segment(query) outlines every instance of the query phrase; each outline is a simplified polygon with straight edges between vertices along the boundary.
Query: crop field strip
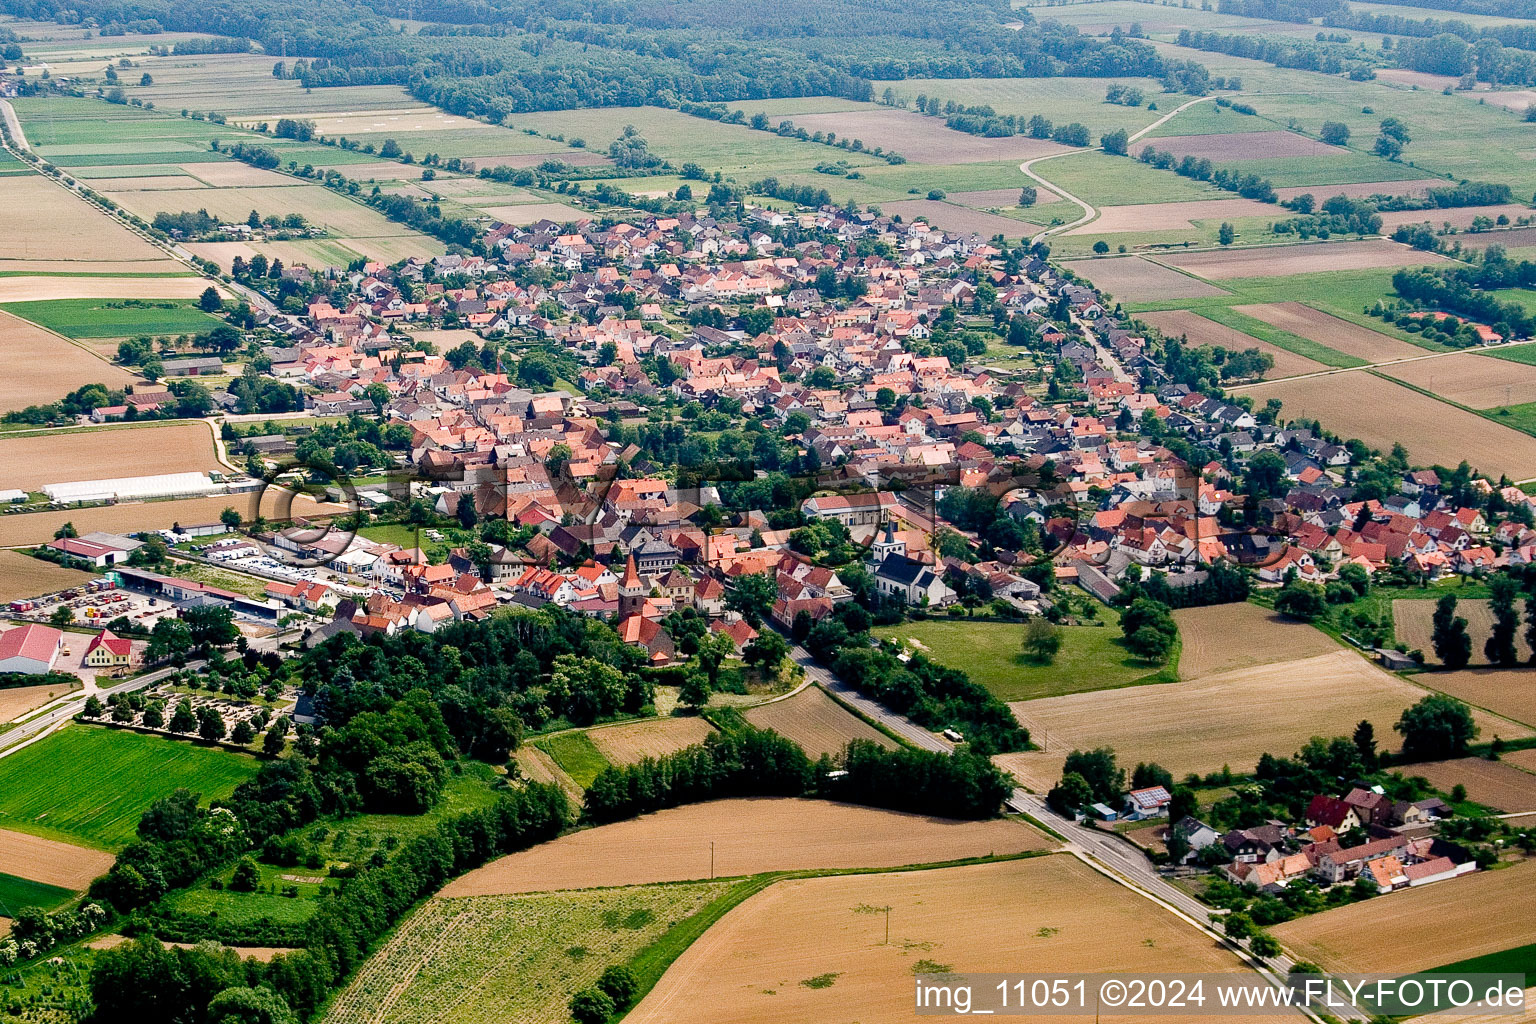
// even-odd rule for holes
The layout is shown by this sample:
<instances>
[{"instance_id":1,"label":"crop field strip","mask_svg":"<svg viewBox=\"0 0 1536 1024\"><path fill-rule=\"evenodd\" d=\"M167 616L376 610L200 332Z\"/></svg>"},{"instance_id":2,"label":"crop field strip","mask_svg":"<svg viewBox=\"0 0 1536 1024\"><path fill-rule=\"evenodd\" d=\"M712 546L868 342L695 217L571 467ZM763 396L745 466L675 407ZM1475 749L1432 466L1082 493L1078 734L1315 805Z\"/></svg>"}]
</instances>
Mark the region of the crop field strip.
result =
<instances>
[{"instance_id":1,"label":"crop field strip","mask_svg":"<svg viewBox=\"0 0 1536 1024\"><path fill-rule=\"evenodd\" d=\"M791 870L881 868L1050 849L1054 845L1044 834L1013 820L959 821L822 801L781 798L725 799L669 809L626 821L573 833L529 850L503 857L450 882L441 895L454 897L674 882L711 877L712 856L715 878Z\"/></svg>"},{"instance_id":2,"label":"crop field strip","mask_svg":"<svg viewBox=\"0 0 1536 1024\"><path fill-rule=\"evenodd\" d=\"M854 740L865 740L889 749L896 749L897 743L839 704L818 686L810 685L792 697L745 710L742 716L753 726L774 731L799 744L813 760L826 753L834 756Z\"/></svg>"},{"instance_id":3,"label":"crop field strip","mask_svg":"<svg viewBox=\"0 0 1536 1024\"><path fill-rule=\"evenodd\" d=\"M63 684L49 684L0 688L0 725L18 720L55 699L71 692L71 687Z\"/></svg>"},{"instance_id":4,"label":"crop field strip","mask_svg":"<svg viewBox=\"0 0 1536 1024\"><path fill-rule=\"evenodd\" d=\"M1411 649L1423 650L1427 664L1433 666L1441 664L1433 651L1432 634L1432 619L1437 601L1425 599L1399 599L1391 602L1396 637ZM1470 667L1488 666L1489 662L1484 653L1484 644L1491 634L1494 620L1488 600L1459 599L1456 608L1456 615L1467 620L1467 631L1472 643ZM1527 663L1532 651L1525 641L1524 631L1516 632L1515 643L1521 665ZM1438 676L1427 674L1424 678L1431 685ZM1517 607L1523 612L1524 600L1517 600Z\"/></svg>"},{"instance_id":5,"label":"crop field strip","mask_svg":"<svg viewBox=\"0 0 1536 1024\"><path fill-rule=\"evenodd\" d=\"M212 434L207 425L200 422L174 422L169 424L66 434L0 435L0 489L36 490L45 484L77 480L106 479L128 475L142 476L169 473L217 471L222 468L216 458ZM232 503L249 496L229 496ZM5 520L25 518L14 514Z\"/></svg>"},{"instance_id":6,"label":"crop field strip","mask_svg":"<svg viewBox=\"0 0 1536 1024\"><path fill-rule=\"evenodd\" d=\"M646 757L656 758L701 742L716 730L701 717L689 716L636 722L591 729L586 732L587 738L608 763L620 765L634 763Z\"/></svg>"},{"instance_id":7,"label":"crop field strip","mask_svg":"<svg viewBox=\"0 0 1536 1024\"><path fill-rule=\"evenodd\" d=\"M4 312L0 312L0 361L7 367L0 381L0 412L16 411L30 406L51 403L85 383L100 382L110 388L122 389L138 379L126 370L110 363L66 338ZM9 279L0 278L0 287Z\"/></svg>"},{"instance_id":8,"label":"crop field strip","mask_svg":"<svg viewBox=\"0 0 1536 1024\"><path fill-rule=\"evenodd\" d=\"M1501 812L1516 813L1536 811L1536 775L1511 763L1469 757L1445 761L1404 766L1403 774L1424 777L1439 791L1448 793L1457 785L1464 785L1469 799Z\"/></svg>"},{"instance_id":9,"label":"crop field strip","mask_svg":"<svg viewBox=\"0 0 1536 1024\"><path fill-rule=\"evenodd\" d=\"M72 725L0 761L0 828L106 849L117 849L132 841L141 815L153 800L184 786L210 800L228 795L238 783L253 776L259 764L255 759L195 743L103 727ZM89 775L82 775L82 766L90 766Z\"/></svg>"},{"instance_id":10,"label":"crop field strip","mask_svg":"<svg viewBox=\"0 0 1536 1024\"><path fill-rule=\"evenodd\" d=\"M0 828L0 863L4 864L9 874L37 883L69 891L83 891L93 879L106 872L115 859L111 854L98 850Z\"/></svg>"},{"instance_id":11,"label":"crop field strip","mask_svg":"<svg viewBox=\"0 0 1536 1024\"><path fill-rule=\"evenodd\" d=\"M258 508L259 492L219 494L204 497L161 501L127 502L109 505L0 516L0 547L46 543L65 522L72 522L81 534L98 530L119 533L127 533L163 528L167 523L202 524L217 521L224 508L235 508L249 522L259 513L270 518L276 513L275 503L270 499ZM314 502L305 495L293 500L292 516L307 516L346 513L346 507L338 504ZM0 444L6 443L5 435L0 435Z\"/></svg>"},{"instance_id":12,"label":"crop field strip","mask_svg":"<svg viewBox=\"0 0 1536 1024\"><path fill-rule=\"evenodd\" d=\"M1181 679L1192 680L1219 673L1335 652L1340 646L1324 633L1306 624L1287 619L1268 609L1244 602L1174 610L1173 615L1179 626L1182 643L1179 665ZM1233 643L1234 637L1243 637L1241 645Z\"/></svg>"}]
</instances>

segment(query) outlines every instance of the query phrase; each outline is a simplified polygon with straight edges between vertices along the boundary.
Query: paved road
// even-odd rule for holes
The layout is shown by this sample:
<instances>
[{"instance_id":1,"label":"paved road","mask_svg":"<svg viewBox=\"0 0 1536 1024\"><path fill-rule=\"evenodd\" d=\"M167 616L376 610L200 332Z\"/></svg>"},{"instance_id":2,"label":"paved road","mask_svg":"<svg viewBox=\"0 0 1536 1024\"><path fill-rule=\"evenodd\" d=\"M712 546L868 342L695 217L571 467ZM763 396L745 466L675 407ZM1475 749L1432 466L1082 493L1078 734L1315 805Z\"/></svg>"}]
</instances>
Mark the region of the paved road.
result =
<instances>
[{"instance_id":1,"label":"paved road","mask_svg":"<svg viewBox=\"0 0 1536 1024\"><path fill-rule=\"evenodd\" d=\"M3 117L15 146L23 150L31 149L22 129L21 124L12 106L8 101L0 100L0 117Z\"/></svg>"},{"instance_id":2,"label":"paved road","mask_svg":"<svg viewBox=\"0 0 1536 1024\"><path fill-rule=\"evenodd\" d=\"M70 721L83 710L88 696L82 693L79 697L38 718L20 725L0 734L0 757L5 757L39 739ZM170 666L126 680L114 686L99 689L96 694L104 703L107 696L145 688L179 671L200 669L206 662L190 661L185 667Z\"/></svg>"},{"instance_id":3,"label":"paved road","mask_svg":"<svg viewBox=\"0 0 1536 1024\"><path fill-rule=\"evenodd\" d=\"M941 738L912 722L904 716L893 713L877 702L863 696L824 667L816 663L810 654L802 646L792 645L791 658L805 671L806 677L820 685L838 700L855 709L864 716L920 748L941 753L953 753L953 746Z\"/></svg>"}]
</instances>

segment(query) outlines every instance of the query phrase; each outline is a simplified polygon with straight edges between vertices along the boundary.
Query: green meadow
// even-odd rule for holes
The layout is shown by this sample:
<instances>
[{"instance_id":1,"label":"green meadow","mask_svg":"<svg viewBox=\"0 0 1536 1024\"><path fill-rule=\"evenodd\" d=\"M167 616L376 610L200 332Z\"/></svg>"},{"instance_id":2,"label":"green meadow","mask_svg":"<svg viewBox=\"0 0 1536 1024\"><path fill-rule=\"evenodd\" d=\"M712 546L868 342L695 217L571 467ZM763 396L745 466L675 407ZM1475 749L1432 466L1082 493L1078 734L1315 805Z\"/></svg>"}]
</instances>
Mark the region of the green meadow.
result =
<instances>
[{"instance_id":1,"label":"green meadow","mask_svg":"<svg viewBox=\"0 0 1536 1024\"><path fill-rule=\"evenodd\" d=\"M201 311L193 300L163 299L59 299L4 303L0 307L6 311L70 338L81 339L125 337L142 334L173 335L206 332L222 322Z\"/></svg>"}]
</instances>

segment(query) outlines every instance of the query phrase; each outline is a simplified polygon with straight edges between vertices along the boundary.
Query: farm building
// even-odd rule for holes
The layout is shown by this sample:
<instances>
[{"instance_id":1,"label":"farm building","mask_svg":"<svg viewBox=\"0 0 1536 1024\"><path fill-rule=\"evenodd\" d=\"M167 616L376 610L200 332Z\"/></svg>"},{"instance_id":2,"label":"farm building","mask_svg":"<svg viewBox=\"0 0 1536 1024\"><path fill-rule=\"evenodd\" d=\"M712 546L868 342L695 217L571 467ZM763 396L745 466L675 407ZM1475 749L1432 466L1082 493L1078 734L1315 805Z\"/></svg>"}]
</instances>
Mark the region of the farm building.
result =
<instances>
[{"instance_id":1,"label":"farm building","mask_svg":"<svg viewBox=\"0 0 1536 1024\"><path fill-rule=\"evenodd\" d=\"M191 357L187 358L166 360L163 363L163 373L165 377L219 375L225 372L224 363L217 357Z\"/></svg>"},{"instance_id":2,"label":"farm building","mask_svg":"<svg viewBox=\"0 0 1536 1024\"><path fill-rule=\"evenodd\" d=\"M214 483L206 473L185 472L136 477L45 484L41 489L54 503L63 504L98 501L162 498L203 495L222 490L224 485Z\"/></svg>"},{"instance_id":3,"label":"farm building","mask_svg":"<svg viewBox=\"0 0 1536 1024\"><path fill-rule=\"evenodd\" d=\"M63 634L59 629L39 624L29 624L0 634L0 673L11 672L33 674L44 674L52 670L62 648Z\"/></svg>"},{"instance_id":4,"label":"farm building","mask_svg":"<svg viewBox=\"0 0 1536 1024\"><path fill-rule=\"evenodd\" d=\"M127 667L132 659L132 647L129 639L119 637L108 630L104 629L90 640L83 658L83 664L88 667L99 668Z\"/></svg>"},{"instance_id":5,"label":"farm building","mask_svg":"<svg viewBox=\"0 0 1536 1024\"><path fill-rule=\"evenodd\" d=\"M105 568L127 559L129 553L122 549L77 538L62 538L49 542L46 546L51 549L87 562L99 569Z\"/></svg>"}]
</instances>

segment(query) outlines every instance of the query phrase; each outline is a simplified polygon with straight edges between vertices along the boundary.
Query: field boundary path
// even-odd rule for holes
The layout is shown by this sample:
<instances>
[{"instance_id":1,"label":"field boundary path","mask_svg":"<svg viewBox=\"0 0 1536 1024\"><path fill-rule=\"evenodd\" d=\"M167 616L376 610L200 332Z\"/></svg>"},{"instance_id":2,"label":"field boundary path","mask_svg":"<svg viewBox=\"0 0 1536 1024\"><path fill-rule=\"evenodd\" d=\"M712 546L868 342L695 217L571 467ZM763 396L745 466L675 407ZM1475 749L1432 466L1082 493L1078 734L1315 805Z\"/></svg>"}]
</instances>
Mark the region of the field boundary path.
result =
<instances>
[{"instance_id":1,"label":"field boundary path","mask_svg":"<svg viewBox=\"0 0 1536 1024\"><path fill-rule=\"evenodd\" d=\"M19 724L0 735L0 758L6 757L40 740L72 720L83 710L89 696L82 691L78 696L41 717ZM193 661L184 666L169 666L125 681L113 687L98 689L95 695L105 703L106 697L147 687L183 670L201 668L206 662Z\"/></svg>"},{"instance_id":2,"label":"field boundary path","mask_svg":"<svg viewBox=\"0 0 1536 1024\"><path fill-rule=\"evenodd\" d=\"M3 118L14 143L23 150L30 150L30 146L27 140L18 117L12 105L7 100L0 100L0 114Z\"/></svg>"},{"instance_id":3,"label":"field boundary path","mask_svg":"<svg viewBox=\"0 0 1536 1024\"><path fill-rule=\"evenodd\" d=\"M1084 211L1084 215L1073 222L1045 229L1028 240L1032 245L1052 235L1063 233L1093 221L1100 212L1089 203L1039 175L1032 169L1034 165L1043 161L1085 152L1102 151L1102 146L1045 155L1027 160L1019 165L1019 170L1030 178L1078 206ZM1133 143L1167 122L1188 107L1216 98L1208 95L1187 101L1128 137L1127 144Z\"/></svg>"}]
</instances>

